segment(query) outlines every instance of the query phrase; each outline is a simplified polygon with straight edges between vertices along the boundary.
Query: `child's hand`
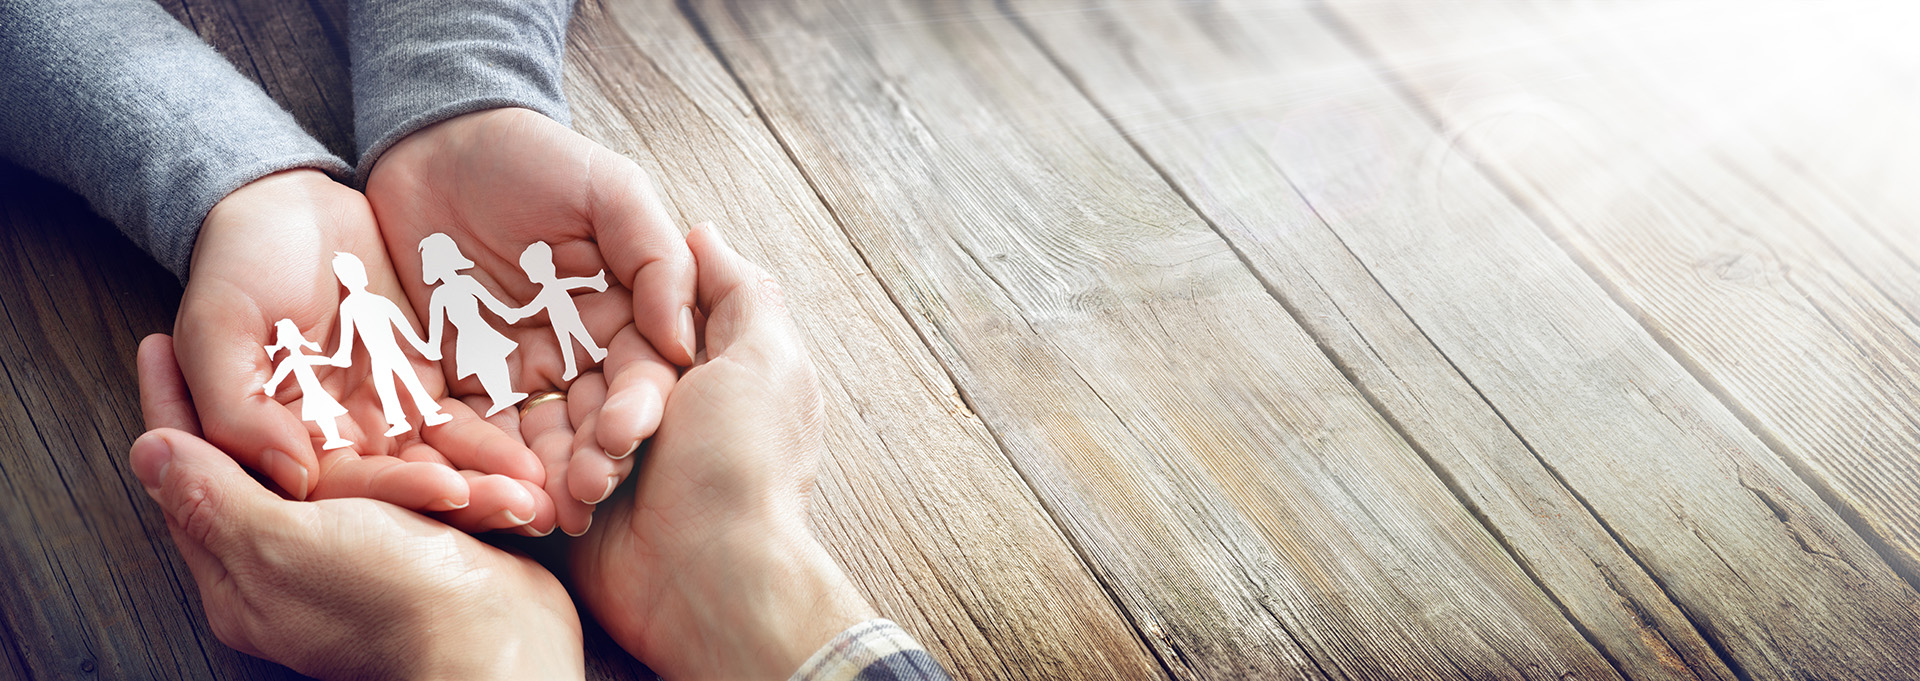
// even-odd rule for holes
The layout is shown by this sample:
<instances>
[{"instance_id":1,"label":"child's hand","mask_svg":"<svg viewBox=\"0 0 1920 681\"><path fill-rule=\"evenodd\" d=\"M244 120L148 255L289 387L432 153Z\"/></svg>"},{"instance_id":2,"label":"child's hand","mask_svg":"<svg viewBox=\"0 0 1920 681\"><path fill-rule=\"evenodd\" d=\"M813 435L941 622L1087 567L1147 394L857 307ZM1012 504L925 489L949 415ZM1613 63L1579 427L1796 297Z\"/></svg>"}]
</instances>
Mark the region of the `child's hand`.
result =
<instances>
[{"instance_id":1,"label":"child's hand","mask_svg":"<svg viewBox=\"0 0 1920 681\"><path fill-rule=\"evenodd\" d=\"M496 429L462 431L457 423L394 439L362 430L359 424L380 422L380 402L368 383L368 368L326 372L318 378L352 415L338 419L343 434L356 448L316 452L309 425L302 420L298 391L287 403L265 397L262 389L275 364L260 348L272 341L274 321L288 319L326 343L333 343L342 288L328 264L334 252L353 253L367 265L372 290L401 301L401 294L363 196L312 170L292 170L266 176L228 195L208 214L196 244L190 277L175 325L177 342L171 346L191 390L194 408L208 440L248 467L263 473L294 499L369 497L419 511L456 511L445 517L467 529L482 530L512 525L507 519L531 517L547 496L540 488L516 480L544 480L544 472L532 452ZM444 392L436 365L416 362L430 391ZM470 422L479 420L464 404L441 399L447 411ZM350 357L338 353L336 367Z\"/></svg>"},{"instance_id":2,"label":"child's hand","mask_svg":"<svg viewBox=\"0 0 1920 681\"><path fill-rule=\"evenodd\" d=\"M543 515L530 526L535 533L557 527L573 535L587 530L593 509L633 467L632 451L656 429L667 394L693 353L693 261L683 238L635 163L534 112L509 108L467 114L417 131L393 146L371 170L366 191L390 253L409 254L394 263L417 313L428 312L433 288L424 283L419 249L422 239L438 231L448 234L475 266L466 272L506 300L532 300L540 290L518 263L524 251L536 241L548 243L560 278L601 271L599 290L574 298L585 329L609 352L602 371L585 371L571 381L554 331L541 325L497 329L519 345L508 359L514 391L565 390L567 399L530 408L523 423L517 410L505 410L489 420L519 434L546 466L546 490L555 502L559 516ZM453 395L489 404L479 380L448 375Z\"/></svg>"}]
</instances>

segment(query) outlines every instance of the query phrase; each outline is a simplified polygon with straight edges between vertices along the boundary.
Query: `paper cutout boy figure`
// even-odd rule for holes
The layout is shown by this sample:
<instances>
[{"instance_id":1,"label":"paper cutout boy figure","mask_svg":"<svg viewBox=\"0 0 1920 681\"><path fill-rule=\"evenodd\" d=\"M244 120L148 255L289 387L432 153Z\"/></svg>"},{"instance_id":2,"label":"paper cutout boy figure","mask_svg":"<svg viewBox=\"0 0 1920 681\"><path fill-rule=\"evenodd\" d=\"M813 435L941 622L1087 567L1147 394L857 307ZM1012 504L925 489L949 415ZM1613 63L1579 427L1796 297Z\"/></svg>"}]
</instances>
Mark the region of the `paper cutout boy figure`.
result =
<instances>
[{"instance_id":1,"label":"paper cutout boy figure","mask_svg":"<svg viewBox=\"0 0 1920 681\"><path fill-rule=\"evenodd\" d=\"M275 343L264 347L271 360L282 348L288 351L288 357L279 363L271 377L264 386L264 393L271 398L279 385L290 375L294 377L302 393L301 419L316 422L326 439L322 446L323 451L353 446L352 442L341 438L336 419L349 413L323 387L313 372L313 366L332 363L326 355L307 355L300 350L304 346L316 352L322 351L319 344L306 340L292 320L284 319L276 323L277 337Z\"/></svg>"},{"instance_id":2,"label":"paper cutout boy figure","mask_svg":"<svg viewBox=\"0 0 1920 681\"><path fill-rule=\"evenodd\" d=\"M445 340L443 333L446 324L450 322L457 334L453 356L458 379L477 375L493 404L485 415L491 416L517 403L528 395L513 390L507 358L517 347L517 343L502 334L480 314L481 304L511 324L521 318L514 309L502 302L474 277L457 273L476 265L462 254L453 240L444 233L429 234L420 243L424 284L438 284L430 299L427 344L438 349Z\"/></svg>"},{"instance_id":3,"label":"paper cutout boy figure","mask_svg":"<svg viewBox=\"0 0 1920 681\"><path fill-rule=\"evenodd\" d=\"M574 289L587 288L603 292L607 289L604 269L592 277L568 278L556 278L551 249L545 242L533 242L521 255L519 263L531 282L541 285L541 289L529 304L516 311L520 318L527 318L544 309L561 347L565 369L561 379L571 381L577 374L573 354L573 341L577 339L595 363L605 359L607 351L595 344L580 318L569 291Z\"/></svg>"},{"instance_id":4,"label":"paper cutout boy figure","mask_svg":"<svg viewBox=\"0 0 1920 681\"><path fill-rule=\"evenodd\" d=\"M371 360L371 376L382 405L384 417L391 427L384 434L390 438L412 430L395 393L394 380L398 380L406 386L427 427L449 422L453 417L443 413L421 384L414 368L393 336L396 329L423 355L431 360L440 360L438 349L427 344L415 334L400 308L386 298L366 290L368 280L364 265L357 257L347 253L336 253L333 263L335 274L350 293L340 302L339 311L341 330L340 343L331 363L338 367L350 366L356 328Z\"/></svg>"}]
</instances>

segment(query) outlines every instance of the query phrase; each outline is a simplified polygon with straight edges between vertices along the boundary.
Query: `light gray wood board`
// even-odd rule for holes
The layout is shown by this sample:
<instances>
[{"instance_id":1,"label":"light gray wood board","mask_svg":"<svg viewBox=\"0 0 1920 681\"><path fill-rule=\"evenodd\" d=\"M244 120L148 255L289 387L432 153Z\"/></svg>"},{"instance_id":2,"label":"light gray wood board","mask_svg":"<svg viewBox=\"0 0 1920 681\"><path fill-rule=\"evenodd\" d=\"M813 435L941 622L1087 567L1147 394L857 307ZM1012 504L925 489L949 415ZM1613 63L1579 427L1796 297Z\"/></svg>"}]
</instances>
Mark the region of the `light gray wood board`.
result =
<instances>
[{"instance_id":1,"label":"light gray wood board","mask_svg":"<svg viewBox=\"0 0 1920 681\"><path fill-rule=\"evenodd\" d=\"M1797 158L1821 159L1828 149L1862 147L1857 135L1875 138L1888 157L1902 154L1886 116L1920 109L1886 84L1880 61L1833 34L1861 19L1832 17L1836 9L1762 2L1732 14L1715 2L1682 16L1626 21L1638 12L1573 12L1489 6L1490 27L1554 37L1562 59L1528 64L1573 75L1538 93L1544 101L1583 112L1574 122L1609 144L1643 150L1643 156L1609 164L1604 172L1658 175L1697 202L1706 213L1674 211L1673 219L1697 225L1698 239L1653 244L1596 264L1707 372L1836 504L1851 512L1912 584L1920 579L1920 369L1920 268L1911 255L1920 244L1913 217L1879 198L1912 194L1873 183L1823 182ZM1708 16L1727 17L1726 24L1686 42L1674 24ZM1745 286L1714 285L1717 279L1680 277L1689 268L1705 268ZM1851 126L1834 109L1857 112L1867 125ZM1594 237L1601 244L1644 236L1644 232ZM1793 67L1803 61L1831 77L1822 80ZM1722 51L1750 55L1736 65Z\"/></svg>"},{"instance_id":2,"label":"light gray wood board","mask_svg":"<svg viewBox=\"0 0 1920 681\"><path fill-rule=\"evenodd\" d=\"M578 9L569 52L569 93L577 129L643 164L662 189L660 194L683 223L711 220L734 246L778 278L821 375L829 442L812 525L883 615L902 623L960 678L1156 678L1165 674L957 393L950 380L876 282L821 203L696 32L670 3L588 2Z\"/></svg>"},{"instance_id":3,"label":"light gray wood board","mask_svg":"<svg viewBox=\"0 0 1920 681\"><path fill-rule=\"evenodd\" d=\"M1020 0L1010 6L1107 115L1256 263L1256 270L1347 373L1436 467L1618 668L1631 678L1734 678L1732 673L1664 592L1431 343L1296 189L1288 177L1328 152L1362 157L1351 176L1328 181L1371 185L1371 191L1395 196L1354 197L1359 205L1413 199L1448 187L1408 182L1404 174L1434 142L1430 128L1410 113L1391 114L1396 97L1377 82L1365 60L1350 52L1304 11L1273 11L1238 3L1113 3L1076 0ZM1279 140L1310 135L1357 143L1344 149L1290 147ZM1368 229L1364 215L1339 228ZM1353 207L1335 207L1330 220L1350 213ZM1527 323L1523 318L1489 323Z\"/></svg>"},{"instance_id":4,"label":"light gray wood board","mask_svg":"<svg viewBox=\"0 0 1920 681\"><path fill-rule=\"evenodd\" d=\"M1565 273L1563 253L1524 227L1528 220L1494 193L1449 146L1439 145L1431 152L1426 177L1477 186L1478 200L1456 187L1417 208L1445 216L1438 233L1469 247L1399 263L1438 262L1446 266L1400 282L1390 280L1394 268L1368 264L1440 348L1571 486L1742 670L1754 678L1899 678L1920 659L1920 598L1764 444L1619 310L1607 305L1593 281ZM1596 257L1629 256L1636 249L1696 239L1714 216L1694 213L1700 204L1663 177L1591 173L1624 162L1608 155L1634 152L1625 142L1580 145L1571 136L1533 135L1524 144L1488 144L1488 125L1464 111L1455 83L1483 81L1503 68L1525 68L1512 58L1465 63L1466 56L1485 54L1482 43L1455 40L1469 23L1423 6L1383 7L1336 3L1326 17L1404 83L1417 103L1436 112L1449 140L1473 151L1540 221L1569 243L1591 268ZM1435 245L1431 220L1423 229L1370 232L1382 255ZM1531 319L1545 322L1529 333L1520 324L1472 328L1471 319ZM1646 321L1649 311L1624 294L1620 298ZM1579 239L1641 235L1594 246ZM1372 260L1358 238L1348 239L1363 261ZM1665 327L1649 325L1664 341L1679 342ZM1697 314L1721 312L1708 303Z\"/></svg>"},{"instance_id":5,"label":"light gray wood board","mask_svg":"<svg viewBox=\"0 0 1920 681\"><path fill-rule=\"evenodd\" d=\"M1598 679L1615 673L1347 381L1235 256L1072 87L1023 34L989 3L924 6L876 3L693 3L710 37L858 249L1032 486L1170 669L1182 677L1260 676L1557 678L1565 672Z\"/></svg>"}]
</instances>

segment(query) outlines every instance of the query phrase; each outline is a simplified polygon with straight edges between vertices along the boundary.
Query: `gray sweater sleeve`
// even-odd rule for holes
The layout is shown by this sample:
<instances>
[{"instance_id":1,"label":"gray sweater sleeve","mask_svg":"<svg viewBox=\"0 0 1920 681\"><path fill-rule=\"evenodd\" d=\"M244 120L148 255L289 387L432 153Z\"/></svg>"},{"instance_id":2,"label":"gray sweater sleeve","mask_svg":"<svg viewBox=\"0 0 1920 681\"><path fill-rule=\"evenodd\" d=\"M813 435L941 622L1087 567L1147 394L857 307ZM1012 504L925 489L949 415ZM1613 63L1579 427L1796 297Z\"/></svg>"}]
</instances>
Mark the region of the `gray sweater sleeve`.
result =
<instances>
[{"instance_id":1,"label":"gray sweater sleeve","mask_svg":"<svg viewBox=\"0 0 1920 681\"><path fill-rule=\"evenodd\" d=\"M572 0L467 0L450 9L444 0L352 0L349 7L351 64L359 177L362 183L379 157L397 141L425 126L467 113L501 107L523 107L542 113L564 125L570 123L561 84L562 55Z\"/></svg>"},{"instance_id":2,"label":"gray sweater sleeve","mask_svg":"<svg viewBox=\"0 0 1920 681\"><path fill-rule=\"evenodd\" d=\"M0 155L75 190L157 260L184 279L201 222L215 203L232 191L261 176L289 168L314 167L344 176L349 168L317 142L259 88L151 0L0 0Z\"/></svg>"}]
</instances>

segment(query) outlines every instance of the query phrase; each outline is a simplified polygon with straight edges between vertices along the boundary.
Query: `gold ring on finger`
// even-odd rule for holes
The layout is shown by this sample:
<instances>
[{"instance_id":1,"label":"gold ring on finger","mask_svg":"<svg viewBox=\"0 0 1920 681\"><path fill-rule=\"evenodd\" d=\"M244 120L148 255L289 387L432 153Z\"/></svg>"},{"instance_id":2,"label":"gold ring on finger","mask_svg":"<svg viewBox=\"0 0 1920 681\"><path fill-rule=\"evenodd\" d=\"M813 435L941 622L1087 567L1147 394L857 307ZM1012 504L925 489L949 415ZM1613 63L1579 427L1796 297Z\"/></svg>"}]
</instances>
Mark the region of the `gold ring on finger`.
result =
<instances>
[{"instance_id":1,"label":"gold ring on finger","mask_svg":"<svg viewBox=\"0 0 1920 681\"><path fill-rule=\"evenodd\" d=\"M565 400L565 393L558 391L543 391L535 394L528 398L524 404L519 408L520 417L523 421L529 412L537 406L550 401L561 400Z\"/></svg>"}]
</instances>

